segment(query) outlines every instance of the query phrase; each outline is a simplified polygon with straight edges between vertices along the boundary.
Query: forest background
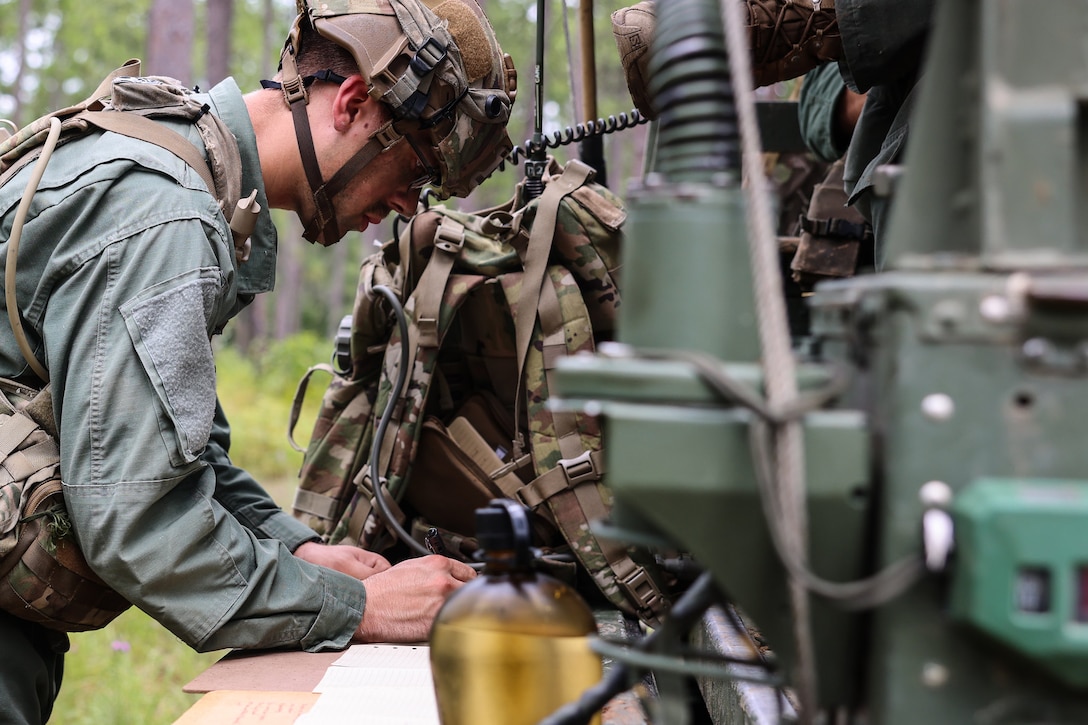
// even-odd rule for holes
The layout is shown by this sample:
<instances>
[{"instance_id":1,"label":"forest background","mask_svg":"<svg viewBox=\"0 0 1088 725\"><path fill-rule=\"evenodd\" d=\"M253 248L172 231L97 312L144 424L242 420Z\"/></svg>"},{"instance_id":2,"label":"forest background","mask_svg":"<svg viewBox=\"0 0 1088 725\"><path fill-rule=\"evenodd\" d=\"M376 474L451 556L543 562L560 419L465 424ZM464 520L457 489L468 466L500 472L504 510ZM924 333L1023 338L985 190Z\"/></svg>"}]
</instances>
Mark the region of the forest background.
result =
<instances>
[{"instance_id":1,"label":"forest background","mask_svg":"<svg viewBox=\"0 0 1088 725\"><path fill-rule=\"evenodd\" d=\"M168 75L198 88L209 88L229 74L245 92L259 88L259 81L274 75L283 43L295 13L294 0L29 0L0 0L0 117L22 125L47 112L83 99L108 73L131 57L141 57L146 75ZM226 330L225 342L247 351L307 330L330 337L352 303L359 260L392 235L392 217L384 224L349 236L328 249L303 243L294 215L276 215L281 235L276 291L262 296ZM586 120L579 12L586 0L546 0L542 128L549 138L566 127ZM481 0L503 47L514 58L520 87L509 129L515 145L529 140L534 131L536 108L534 86L537 0ZM593 5L595 55L591 74L596 86L597 117L630 113L632 108L610 26L610 12L631 2L596 0ZM640 170L647 125L636 125L632 129L605 137L607 178L621 180ZM524 169L508 163L466 199L445 202L458 209L482 209L509 199ZM579 153L577 144L548 151L561 162Z\"/></svg>"},{"instance_id":2,"label":"forest background","mask_svg":"<svg viewBox=\"0 0 1088 725\"><path fill-rule=\"evenodd\" d=\"M232 75L244 92L257 89L260 78L271 78L296 9L293 0L0 0L0 116L18 127L47 112L83 99L108 73L132 57L142 58L144 74L169 75L201 89ZM363 234L352 233L334 247L311 246L302 240L299 223L291 214L274 214L280 237L276 291L261 296L216 340L219 393L233 428L233 459L261 479L278 502L289 508L302 456L288 445L285 432L295 385L309 365L329 360L334 333L343 315L350 313L360 261L393 235L393 218ZM197 698L180 691L183 685L225 653L196 653L140 611L131 609L102 631L73 635L62 692L51 722L63 725L154 725L174 722ZM631 113L631 105L610 25L610 14L635 0L544 0L544 61L540 87L542 129L548 138L588 119ZM537 0L480 0L505 51L514 58L520 87L509 129L516 145L533 137L536 115ZM603 138L607 185L623 197L627 180L640 174L648 126L639 124ZM463 210L487 208L509 199L524 170L516 164L506 164L468 198L444 203ZM319 392L314 392L295 435L304 446ZM578 144L548 150L560 163L579 155ZM592 35L582 32L579 11L592 6ZM583 53L582 38L593 53ZM586 115L595 102L597 113Z\"/></svg>"}]
</instances>

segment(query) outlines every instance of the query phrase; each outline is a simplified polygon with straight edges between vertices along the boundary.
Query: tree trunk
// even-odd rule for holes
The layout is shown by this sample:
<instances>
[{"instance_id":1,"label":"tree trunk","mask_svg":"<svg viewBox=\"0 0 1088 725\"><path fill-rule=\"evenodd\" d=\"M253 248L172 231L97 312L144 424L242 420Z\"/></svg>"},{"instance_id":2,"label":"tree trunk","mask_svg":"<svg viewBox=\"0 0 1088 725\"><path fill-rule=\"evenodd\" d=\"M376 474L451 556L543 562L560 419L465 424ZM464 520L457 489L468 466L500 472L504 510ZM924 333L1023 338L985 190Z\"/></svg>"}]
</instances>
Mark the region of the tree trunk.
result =
<instances>
[{"instance_id":1,"label":"tree trunk","mask_svg":"<svg viewBox=\"0 0 1088 725\"><path fill-rule=\"evenodd\" d=\"M206 35L207 45L206 71L207 81L210 87L230 75L231 40L232 36L233 0L207 0L206 10L207 14L207 31Z\"/></svg>"},{"instance_id":2,"label":"tree trunk","mask_svg":"<svg viewBox=\"0 0 1088 725\"><path fill-rule=\"evenodd\" d=\"M301 324L303 265L301 255L305 250L301 235L301 223L294 217L280 236L277 260L277 280L275 296L275 316L273 328L274 340L282 340L299 331Z\"/></svg>"},{"instance_id":3,"label":"tree trunk","mask_svg":"<svg viewBox=\"0 0 1088 725\"><path fill-rule=\"evenodd\" d=\"M274 0L264 0L263 14L265 31L262 40L261 63L261 71L270 75L261 77L270 78L276 67L274 53L277 47L277 42L275 38L276 14Z\"/></svg>"},{"instance_id":4,"label":"tree trunk","mask_svg":"<svg viewBox=\"0 0 1088 725\"><path fill-rule=\"evenodd\" d=\"M12 85L12 93L14 100L13 121L18 125L22 126L22 109L24 100L23 87L23 82L26 66L26 46L25 39L29 26L29 19L31 8L31 0L20 0L18 9L17 34L15 41L15 56L16 70Z\"/></svg>"},{"instance_id":5,"label":"tree trunk","mask_svg":"<svg viewBox=\"0 0 1088 725\"><path fill-rule=\"evenodd\" d=\"M175 78L187 85L192 85L193 79L194 5L193 0L153 0L148 19L147 61L144 72L150 75L163 75Z\"/></svg>"},{"instance_id":6,"label":"tree trunk","mask_svg":"<svg viewBox=\"0 0 1088 725\"><path fill-rule=\"evenodd\" d=\"M332 257L329 273L330 278L327 290L327 310L328 320L326 327L330 335L335 335L341 318L352 311L352 302L345 303L345 276L344 271L352 262L350 253L354 251L355 244L361 237L356 234L350 234L331 249Z\"/></svg>"}]
</instances>

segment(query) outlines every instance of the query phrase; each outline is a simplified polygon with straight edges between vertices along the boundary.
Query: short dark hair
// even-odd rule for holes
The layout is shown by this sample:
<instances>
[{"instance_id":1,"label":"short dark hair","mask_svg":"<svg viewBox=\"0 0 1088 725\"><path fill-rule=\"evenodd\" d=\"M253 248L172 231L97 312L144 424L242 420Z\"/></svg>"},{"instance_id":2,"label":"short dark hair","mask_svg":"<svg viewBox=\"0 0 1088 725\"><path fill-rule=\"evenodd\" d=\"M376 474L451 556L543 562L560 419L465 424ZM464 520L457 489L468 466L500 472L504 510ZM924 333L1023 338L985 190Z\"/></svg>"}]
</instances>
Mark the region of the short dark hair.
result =
<instances>
[{"instance_id":1,"label":"short dark hair","mask_svg":"<svg viewBox=\"0 0 1088 725\"><path fill-rule=\"evenodd\" d=\"M300 35L296 63L300 76L305 77L327 69L345 77L361 73L359 67L351 53L340 45L322 36L307 23L303 23Z\"/></svg>"}]
</instances>

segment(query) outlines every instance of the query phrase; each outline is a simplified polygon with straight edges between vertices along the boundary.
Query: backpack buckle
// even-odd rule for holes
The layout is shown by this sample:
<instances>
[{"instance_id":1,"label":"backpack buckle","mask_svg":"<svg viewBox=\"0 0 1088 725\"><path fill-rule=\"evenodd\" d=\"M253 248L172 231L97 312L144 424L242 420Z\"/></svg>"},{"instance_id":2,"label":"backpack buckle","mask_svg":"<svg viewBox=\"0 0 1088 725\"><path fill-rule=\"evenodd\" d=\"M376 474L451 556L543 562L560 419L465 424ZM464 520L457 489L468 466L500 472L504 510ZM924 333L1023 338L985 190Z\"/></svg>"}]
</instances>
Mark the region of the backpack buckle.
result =
<instances>
[{"instance_id":1,"label":"backpack buckle","mask_svg":"<svg viewBox=\"0 0 1088 725\"><path fill-rule=\"evenodd\" d=\"M308 103L308 95L304 80L301 76L297 76L291 79L286 79L281 82L281 88L286 101L289 106L297 101L302 101Z\"/></svg>"},{"instance_id":2,"label":"backpack buckle","mask_svg":"<svg viewBox=\"0 0 1088 725\"><path fill-rule=\"evenodd\" d=\"M560 459L558 464L563 470L568 482L568 489L586 482L599 480L601 476L591 455L591 451L587 450L577 457L568 459Z\"/></svg>"},{"instance_id":3,"label":"backpack buckle","mask_svg":"<svg viewBox=\"0 0 1088 725\"><path fill-rule=\"evenodd\" d=\"M409 66L415 74L421 78L432 72L447 56L448 52L447 48L441 44L437 38L431 36L419 47L414 56L409 62Z\"/></svg>"},{"instance_id":4,"label":"backpack buckle","mask_svg":"<svg viewBox=\"0 0 1088 725\"><path fill-rule=\"evenodd\" d=\"M434 247L450 254L459 255L463 247L465 239L465 231L463 225L445 216L436 230L435 234Z\"/></svg>"},{"instance_id":5,"label":"backpack buckle","mask_svg":"<svg viewBox=\"0 0 1088 725\"><path fill-rule=\"evenodd\" d=\"M658 609L661 598L661 593L653 580L642 566L636 566L635 570L627 576L617 576L617 583L627 594L630 599L637 603L642 612L654 612Z\"/></svg>"}]
</instances>

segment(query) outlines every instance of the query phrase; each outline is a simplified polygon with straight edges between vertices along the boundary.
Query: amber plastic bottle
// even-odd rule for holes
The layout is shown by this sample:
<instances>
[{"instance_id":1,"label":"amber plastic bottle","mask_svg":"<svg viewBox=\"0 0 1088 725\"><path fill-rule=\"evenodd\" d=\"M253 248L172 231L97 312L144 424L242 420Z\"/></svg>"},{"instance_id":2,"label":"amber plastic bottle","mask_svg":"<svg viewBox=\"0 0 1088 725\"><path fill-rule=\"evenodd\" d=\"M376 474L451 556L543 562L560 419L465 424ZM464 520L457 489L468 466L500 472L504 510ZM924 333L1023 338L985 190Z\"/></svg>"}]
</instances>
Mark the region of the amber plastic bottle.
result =
<instances>
[{"instance_id":1,"label":"amber plastic bottle","mask_svg":"<svg viewBox=\"0 0 1088 725\"><path fill-rule=\"evenodd\" d=\"M588 636L597 632L593 614L579 594L566 584L533 569L528 520L522 507L513 501L497 500L477 511L477 535L486 564L480 575L451 595L437 616L430 635L430 654L441 725L534 725L566 703L575 701L602 677L601 658L590 649Z\"/></svg>"}]
</instances>

